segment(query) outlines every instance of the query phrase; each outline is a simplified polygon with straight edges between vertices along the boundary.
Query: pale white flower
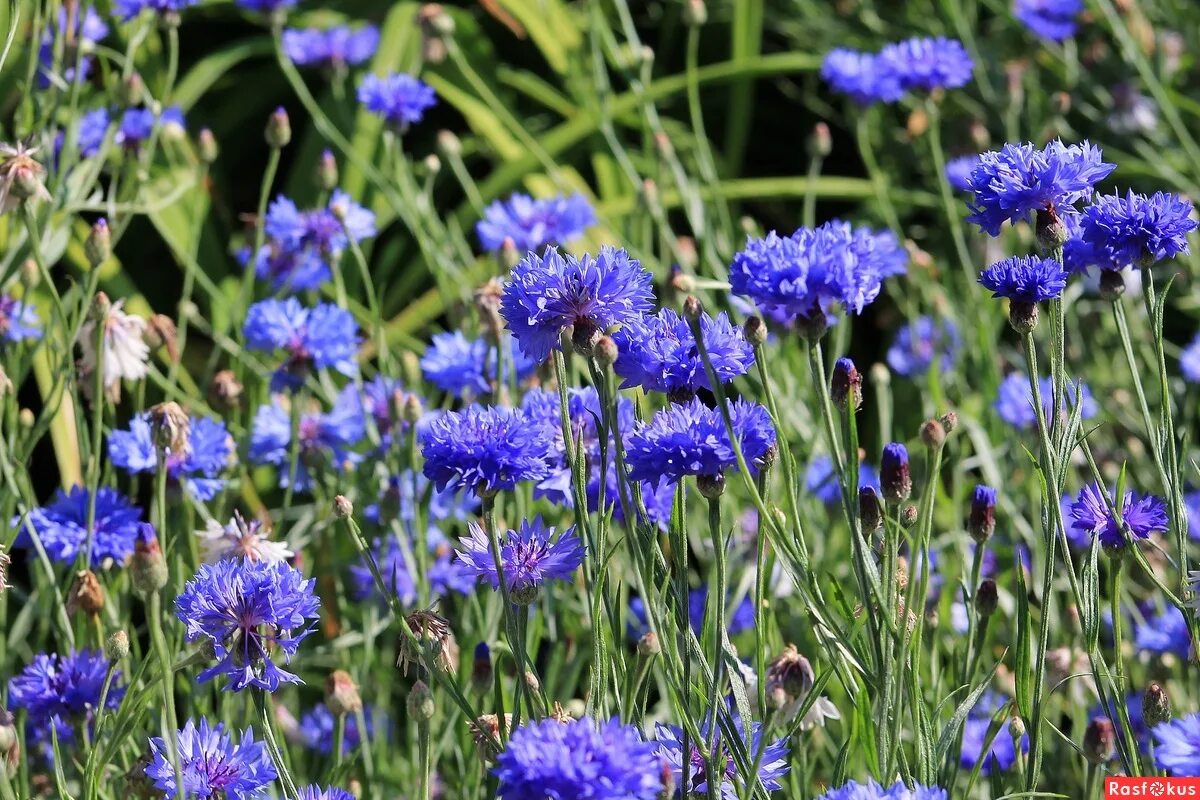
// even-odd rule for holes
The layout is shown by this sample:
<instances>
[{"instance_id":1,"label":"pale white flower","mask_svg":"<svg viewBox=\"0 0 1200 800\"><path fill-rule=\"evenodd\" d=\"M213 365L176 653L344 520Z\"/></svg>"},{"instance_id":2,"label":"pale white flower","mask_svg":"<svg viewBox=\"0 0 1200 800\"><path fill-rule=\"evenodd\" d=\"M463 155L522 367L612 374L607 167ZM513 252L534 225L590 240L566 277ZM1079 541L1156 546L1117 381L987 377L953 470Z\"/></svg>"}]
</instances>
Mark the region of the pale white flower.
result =
<instances>
[{"instance_id":1,"label":"pale white flower","mask_svg":"<svg viewBox=\"0 0 1200 800\"><path fill-rule=\"evenodd\" d=\"M103 360L101 366L104 385L107 393L114 396L118 393L121 379L139 380L145 377L149 369L148 362L150 349L144 338L147 322L144 318L127 314L122 309L123 299L112 304L104 318ZM84 376L91 376L97 365L96 340L96 320L90 319L81 327L79 341L83 355L81 366ZM90 386L90 382L85 381L84 386Z\"/></svg>"},{"instance_id":2,"label":"pale white flower","mask_svg":"<svg viewBox=\"0 0 1200 800\"><path fill-rule=\"evenodd\" d=\"M214 520L208 521L204 530L197 531L204 560L209 564L226 559L241 557L253 562L279 563L295 555L284 542L270 541L267 537L269 531L257 520L245 521L240 514L236 514L225 526Z\"/></svg>"},{"instance_id":3,"label":"pale white flower","mask_svg":"<svg viewBox=\"0 0 1200 800\"><path fill-rule=\"evenodd\" d=\"M40 151L38 147L28 147L22 143L11 145L0 143L0 215L17 209L25 200L50 200L50 195L41 180L46 171L44 166L33 157Z\"/></svg>"}]
</instances>

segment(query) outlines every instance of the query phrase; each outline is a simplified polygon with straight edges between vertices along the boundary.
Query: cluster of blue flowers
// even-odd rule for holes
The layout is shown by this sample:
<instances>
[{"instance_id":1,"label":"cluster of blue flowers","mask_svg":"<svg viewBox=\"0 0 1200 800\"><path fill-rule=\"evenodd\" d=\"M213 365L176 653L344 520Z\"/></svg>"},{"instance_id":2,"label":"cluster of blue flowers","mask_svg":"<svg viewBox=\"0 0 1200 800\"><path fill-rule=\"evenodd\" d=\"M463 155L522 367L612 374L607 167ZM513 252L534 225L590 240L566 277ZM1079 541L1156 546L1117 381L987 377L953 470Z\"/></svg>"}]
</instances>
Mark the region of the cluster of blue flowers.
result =
<instances>
[{"instance_id":1,"label":"cluster of blue flowers","mask_svg":"<svg viewBox=\"0 0 1200 800\"><path fill-rule=\"evenodd\" d=\"M974 63L959 40L938 38L914 38L887 45L876 54L840 48L830 51L822 61L821 76L834 90L846 95L860 105L896 102L910 92L960 88L970 82Z\"/></svg>"}]
</instances>

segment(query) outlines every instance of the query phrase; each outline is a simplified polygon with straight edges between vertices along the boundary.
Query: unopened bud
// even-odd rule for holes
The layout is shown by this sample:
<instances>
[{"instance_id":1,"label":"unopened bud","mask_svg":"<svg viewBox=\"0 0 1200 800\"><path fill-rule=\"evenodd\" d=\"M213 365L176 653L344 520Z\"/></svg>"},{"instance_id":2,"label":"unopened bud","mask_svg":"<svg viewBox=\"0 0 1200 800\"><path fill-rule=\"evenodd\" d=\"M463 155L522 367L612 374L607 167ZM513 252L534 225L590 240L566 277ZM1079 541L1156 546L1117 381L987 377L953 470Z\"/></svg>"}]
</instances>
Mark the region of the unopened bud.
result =
<instances>
[{"instance_id":1,"label":"unopened bud","mask_svg":"<svg viewBox=\"0 0 1200 800\"><path fill-rule=\"evenodd\" d=\"M148 410L150 425L156 447L173 455L181 456L187 452L190 429L190 420L188 415L177 402L169 401L154 405Z\"/></svg>"},{"instance_id":2,"label":"unopened bud","mask_svg":"<svg viewBox=\"0 0 1200 800\"><path fill-rule=\"evenodd\" d=\"M607 368L612 366L617 361L619 353L617 343L610 337L606 335L600 338L596 344L593 350L594 357L601 368Z\"/></svg>"},{"instance_id":3,"label":"unopened bud","mask_svg":"<svg viewBox=\"0 0 1200 800\"><path fill-rule=\"evenodd\" d=\"M122 660L128 656L130 648L130 643L127 633L123 630L118 630L110 635L105 641L104 650L105 656L109 662L117 662Z\"/></svg>"},{"instance_id":4,"label":"unopened bud","mask_svg":"<svg viewBox=\"0 0 1200 800\"><path fill-rule=\"evenodd\" d=\"M211 129L207 128L202 128L197 135L197 153L202 163L209 165L215 163L219 156L219 146Z\"/></svg>"},{"instance_id":5,"label":"unopened bud","mask_svg":"<svg viewBox=\"0 0 1200 800\"><path fill-rule=\"evenodd\" d=\"M100 218L94 223L84 244L84 252L90 266L95 269L105 262L112 254L111 232L105 218Z\"/></svg>"},{"instance_id":6,"label":"unopened bud","mask_svg":"<svg viewBox=\"0 0 1200 800\"><path fill-rule=\"evenodd\" d=\"M649 631L639 639L637 646L638 655L644 658L651 658L661 654L662 650L661 643L656 633Z\"/></svg>"},{"instance_id":7,"label":"unopened bud","mask_svg":"<svg viewBox=\"0 0 1200 800\"><path fill-rule=\"evenodd\" d=\"M691 321L695 321L699 320L704 311L701 303L697 297L693 295L689 295L685 300L683 304L683 313L686 318Z\"/></svg>"},{"instance_id":8,"label":"unopened bud","mask_svg":"<svg viewBox=\"0 0 1200 800\"><path fill-rule=\"evenodd\" d=\"M882 510L878 494L872 486L864 486L859 488L859 515L862 529L864 533L872 533L878 530L882 523Z\"/></svg>"},{"instance_id":9,"label":"unopened bud","mask_svg":"<svg viewBox=\"0 0 1200 800\"><path fill-rule=\"evenodd\" d=\"M714 475L703 475L697 476L697 487L702 496L710 500L715 500L719 498L725 493L726 482L723 474L718 473Z\"/></svg>"},{"instance_id":10,"label":"unopened bud","mask_svg":"<svg viewBox=\"0 0 1200 800\"><path fill-rule=\"evenodd\" d=\"M982 581L978 586L974 600L975 609L981 617L988 618L996 612L998 605L998 593L997 586L994 580L989 578Z\"/></svg>"},{"instance_id":11,"label":"unopened bud","mask_svg":"<svg viewBox=\"0 0 1200 800\"><path fill-rule=\"evenodd\" d=\"M169 576L168 569L156 536L153 526L147 523L141 523L130 565L131 582L135 591L144 596L148 596L160 590L166 585Z\"/></svg>"},{"instance_id":12,"label":"unopened bud","mask_svg":"<svg viewBox=\"0 0 1200 800\"><path fill-rule=\"evenodd\" d=\"M843 357L838 359L835 363L831 378L830 389L833 402L842 410L856 410L862 405L862 377L851 359Z\"/></svg>"},{"instance_id":13,"label":"unopened bud","mask_svg":"<svg viewBox=\"0 0 1200 800\"><path fill-rule=\"evenodd\" d=\"M1158 682L1151 682L1143 694L1142 711L1143 718L1147 726L1154 727L1171 719L1171 710L1169 697L1163 687Z\"/></svg>"},{"instance_id":14,"label":"unopened bud","mask_svg":"<svg viewBox=\"0 0 1200 800\"><path fill-rule=\"evenodd\" d=\"M138 72L133 72L125 79L121 83L118 97L121 103L128 107L140 106L145 98L145 86L144 81Z\"/></svg>"},{"instance_id":15,"label":"unopened bud","mask_svg":"<svg viewBox=\"0 0 1200 800\"><path fill-rule=\"evenodd\" d=\"M341 669L332 671L326 680L325 693L325 703L330 712L337 716L355 714L363 708L361 697L357 686L351 675L347 672Z\"/></svg>"},{"instance_id":16,"label":"unopened bud","mask_svg":"<svg viewBox=\"0 0 1200 800\"><path fill-rule=\"evenodd\" d=\"M957 427L959 420L956 411L949 411L942 415L939 419L945 433L948 434L952 433Z\"/></svg>"},{"instance_id":17,"label":"unopened bud","mask_svg":"<svg viewBox=\"0 0 1200 800\"><path fill-rule=\"evenodd\" d=\"M452 131L443 129L437 133L437 146L438 150L444 157L451 158L455 158L461 155L462 148L461 141Z\"/></svg>"},{"instance_id":18,"label":"unopened bud","mask_svg":"<svg viewBox=\"0 0 1200 800\"><path fill-rule=\"evenodd\" d=\"M1024 721L1020 716L1014 715L1009 719L1009 733L1014 742L1016 742L1020 751L1021 743L1027 731L1027 727Z\"/></svg>"},{"instance_id":19,"label":"unopened bud","mask_svg":"<svg viewBox=\"0 0 1200 800\"><path fill-rule=\"evenodd\" d=\"M880 473L880 481L885 499L891 503L900 503L909 498L912 490L912 483L907 449L902 443L892 442L884 447L881 460Z\"/></svg>"},{"instance_id":20,"label":"unopened bud","mask_svg":"<svg viewBox=\"0 0 1200 800\"><path fill-rule=\"evenodd\" d=\"M1122 272L1118 270L1101 269L1099 277L1099 293L1102 299L1110 301L1117 301L1127 290L1125 278Z\"/></svg>"},{"instance_id":21,"label":"unopened bud","mask_svg":"<svg viewBox=\"0 0 1200 800\"><path fill-rule=\"evenodd\" d=\"M427 684L423 681L417 680L410 689L407 700L407 709L409 716L419 723L428 723L434 716L436 709L432 694Z\"/></svg>"},{"instance_id":22,"label":"unopened bud","mask_svg":"<svg viewBox=\"0 0 1200 800\"><path fill-rule=\"evenodd\" d=\"M912 504L908 504L901 509L900 516L901 525L907 529L912 527L917 521L919 517L919 513L917 507Z\"/></svg>"},{"instance_id":23,"label":"unopened bud","mask_svg":"<svg viewBox=\"0 0 1200 800\"><path fill-rule=\"evenodd\" d=\"M975 541L981 545L991 537L995 528L995 514L996 492L993 488L980 484L975 487L972 498L970 513L967 526L969 533Z\"/></svg>"},{"instance_id":24,"label":"unopened bud","mask_svg":"<svg viewBox=\"0 0 1200 800\"><path fill-rule=\"evenodd\" d=\"M403 412L403 417L406 422L413 424L419 422L424 413L422 402L418 396L412 393L408 393L404 399Z\"/></svg>"},{"instance_id":25,"label":"unopened bud","mask_svg":"<svg viewBox=\"0 0 1200 800\"><path fill-rule=\"evenodd\" d=\"M683 12L683 20L685 24L690 27L696 27L704 25L707 20L707 8L704 0L685 0L685 4Z\"/></svg>"},{"instance_id":26,"label":"unopened bud","mask_svg":"<svg viewBox=\"0 0 1200 800\"><path fill-rule=\"evenodd\" d=\"M1070 237L1070 233L1066 225L1054 209L1045 209L1037 212L1035 222L1035 231L1039 246L1046 252L1052 252L1064 245Z\"/></svg>"},{"instance_id":27,"label":"unopened bud","mask_svg":"<svg viewBox=\"0 0 1200 800\"><path fill-rule=\"evenodd\" d=\"M1104 717L1095 717L1089 723L1084 734L1082 749L1085 758L1094 765L1106 764L1116 756L1116 742L1115 729L1112 721Z\"/></svg>"},{"instance_id":28,"label":"unopened bud","mask_svg":"<svg viewBox=\"0 0 1200 800\"><path fill-rule=\"evenodd\" d=\"M244 390L242 385L232 370L219 370L213 377L208 394L211 402L217 409L229 411L240 407L240 401Z\"/></svg>"},{"instance_id":29,"label":"unopened bud","mask_svg":"<svg viewBox=\"0 0 1200 800\"><path fill-rule=\"evenodd\" d=\"M816 159L823 159L830 155L832 148L832 139L829 127L825 122L821 121L816 123L808 139L808 152L811 158Z\"/></svg>"},{"instance_id":30,"label":"unopened bud","mask_svg":"<svg viewBox=\"0 0 1200 800\"><path fill-rule=\"evenodd\" d=\"M1009 322L1014 331L1023 336L1032 333L1037 327L1040 315L1038 304L1014 300L1010 300L1009 313Z\"/></svg>"},{"instance_id":31,"label":"unopened bud","mask_svg":"<svg viewBox=\"0 0 1200 800\"><path fill-rule=\"evenodd\" d=\"M39 268L35 259L31 258L24 259L18 269L20 281L26 288L33 288L38 286L41 281L41 273Z\"/></svg>"},{"instance_id":32,"label":"unopened bud","mask_svg":"<svg viewBox=\"0 0 1200 800\"><path fill-rule=\"evenodd\" d=\"M494 669L489 646L484 642L479 642L475 647L470 681L472 690L481 695L485 695L491 691L494 679Z\"/></svg>"},{"instance_id":33,"label":"unopened bud","mask_svg":"<svg viewBox=\"0 0 1200 800\"><path fill-rule=\"evenodd\" d=\"M541 691L541 685L536 675L531 671L527 670L524 674L524 680L526 685L531 692L537 693Z\"/></svg>"},{"instance_id":34,"label":"unopened bud","mask_svg":"<svg viewBox=\"0 0 1200 800\"><path fill-rule=\"evenodd\" d=\"M339 174L336 158L330 150L326 149L322 153L319 159L316 171L316 180L318 187L325 191L331 191L338 186Z\"/></svg>"},{"instance_id":35,"label":"unopened bud","mask_svg":"<svg viewBox=\"0 0 1200 800\"><path fill-rule=\"evenodd\" d=\"M353 516L353 503L345 496L340 494L334 497L333 506L334 516L339 519L348 519Z\"/></svg>"},{"instance_id":36,"label":"unopened bud","mask_svg":"<svg viewBox=\"0 0 1200 800\"><path fill-rule=\"evenodd\" d=\"M946 432L939 420L931 419L922 424L920 431L920 438L929 450L938 450L944 445L946 437Z\"/></svg>"},{"instance_id":37,"label":"unopened bud","mask_svg":"<svg viewBox=\"0 0 1200 800\"><path fill-rule=\"evenodd\" d=\"M274 111L269 118L265 133L265 140L272 149L282 149L290 143L292 135L289 118L285 109L281 106Z\"/></svg>"},{"instance_id":38,"label":"unopened bud","mask_svg":"<svg viewBox=\"0 0 1200 800\"><path fill-rule=\"evenodd\" d=\"M763 319L757 316L750 316L744 324L744 334L746 339L752 346L756 347L760 346L766 342L768 337L768 332L767 327Z\"/></svg>"},{"instance_id":39,"label":"unopened bud","mask_svg":"<svg viewBox=\"0 0 1200 800\"><path fill-rule=\"evenodd\" d=\"M96 575L90 570L83 570L76 573L66 600L66 610L69 615L73 616L82 611L90 617L98 615L105 605L105 593Z\"/></svg>"}]
</instances>

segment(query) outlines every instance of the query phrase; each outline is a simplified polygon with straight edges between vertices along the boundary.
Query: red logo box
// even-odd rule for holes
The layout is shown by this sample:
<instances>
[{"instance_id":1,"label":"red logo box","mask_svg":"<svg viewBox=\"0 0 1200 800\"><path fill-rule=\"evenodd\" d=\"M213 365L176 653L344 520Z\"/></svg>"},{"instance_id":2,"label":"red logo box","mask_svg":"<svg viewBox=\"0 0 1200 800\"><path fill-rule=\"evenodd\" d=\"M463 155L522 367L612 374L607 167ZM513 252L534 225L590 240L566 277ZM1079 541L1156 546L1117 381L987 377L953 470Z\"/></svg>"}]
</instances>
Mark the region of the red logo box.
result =
<instances>
[{"instance_id":1,"label":"red logo box","mask_svg":"<svg viewBox=\"0 0 1200 800\"><path fill-rule=\"evenodd\" d=\"M1124 777L1106 777L1104 781L1105 800L1117 800L1121 798L1196 798L1200 800L1200 778Z\"/></svg>"}]
</instances>

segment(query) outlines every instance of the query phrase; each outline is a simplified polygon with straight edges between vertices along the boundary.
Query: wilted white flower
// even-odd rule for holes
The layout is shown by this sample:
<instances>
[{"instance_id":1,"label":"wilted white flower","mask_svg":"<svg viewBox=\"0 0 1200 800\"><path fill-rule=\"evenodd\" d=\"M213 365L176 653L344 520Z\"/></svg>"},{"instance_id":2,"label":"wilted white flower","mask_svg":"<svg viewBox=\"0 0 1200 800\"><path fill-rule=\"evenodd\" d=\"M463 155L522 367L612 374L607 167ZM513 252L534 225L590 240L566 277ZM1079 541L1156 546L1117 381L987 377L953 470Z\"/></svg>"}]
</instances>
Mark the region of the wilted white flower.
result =
<instances>
[{"instance_id":1,"label":"wilted white flower","mask_svg":"<svg viewBox=\"0 0 1200 800\"><path fill-rule=\"evenodd\" d=\"M27 147L23 144L11 145L0 143L0 215L16 209L24 200L37 199L50 200L49 193L42 182L41 176L45 173L45 167L32 157L38 152L38 147Z\"/></svg>"},{"instance_id":2,"label":"wilted white flower","mask_svg":"<svg viewBox=\"0 0 1200 800\"><path fill-rule=\"evenodd\" d=\"M195 533L199 537L204 560L210 564L221 560L241 557L253 562L279 563L295 555L285 543L268 540L269 530L257 519L248 522L236 511L234 516L225 526L214 520L208 521L205 529Z\"/></svg>"},{"instance_id":3,"label":"wilted white flower","mask_svg":"<svg viewBox=\"0 0 1200 800\"><path fill-rule=\"evenodd\" d=\"M123 300L113 303L102 316L104 329L102 374L106 393L114 399L119 395L119 386L122 379L139 380L145 377L148 372L149 347L144 338L147 323L144 318L127 314L122 310ZM91 318L81 328L79 340L83 355L80 369L85 377L93 374L97 364L96 341L96 318ZM86 389L92 382L84 380L83 384Z\"/></svg>"}]
</instances>

